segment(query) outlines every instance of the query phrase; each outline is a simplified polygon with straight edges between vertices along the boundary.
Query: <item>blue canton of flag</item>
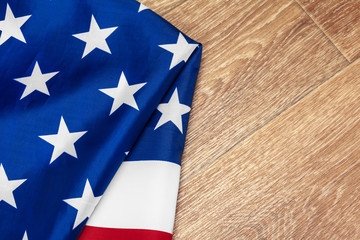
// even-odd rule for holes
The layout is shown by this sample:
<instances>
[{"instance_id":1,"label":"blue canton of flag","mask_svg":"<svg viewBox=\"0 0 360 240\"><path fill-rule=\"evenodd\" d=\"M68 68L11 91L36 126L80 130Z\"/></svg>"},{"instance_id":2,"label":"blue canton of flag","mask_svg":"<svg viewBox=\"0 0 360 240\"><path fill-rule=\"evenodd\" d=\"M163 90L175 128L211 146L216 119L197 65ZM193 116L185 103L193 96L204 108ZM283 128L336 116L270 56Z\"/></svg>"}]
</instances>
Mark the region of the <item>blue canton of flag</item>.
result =
<instances>
[{"instance_id":1,"label":"blue canton of flag","mask_svg":"<svg viewBox=\"0 0 360 240\"><path fill-rule=\"evenodd\" d=\"M192 97L200 63L201 45L190 39L142 4L132 0L7 0L0 3L0 238L5 240L20 239L39 240L78 239L171 239L179 180L181 154L183 150Z\"/></svg>"}]
</instances>

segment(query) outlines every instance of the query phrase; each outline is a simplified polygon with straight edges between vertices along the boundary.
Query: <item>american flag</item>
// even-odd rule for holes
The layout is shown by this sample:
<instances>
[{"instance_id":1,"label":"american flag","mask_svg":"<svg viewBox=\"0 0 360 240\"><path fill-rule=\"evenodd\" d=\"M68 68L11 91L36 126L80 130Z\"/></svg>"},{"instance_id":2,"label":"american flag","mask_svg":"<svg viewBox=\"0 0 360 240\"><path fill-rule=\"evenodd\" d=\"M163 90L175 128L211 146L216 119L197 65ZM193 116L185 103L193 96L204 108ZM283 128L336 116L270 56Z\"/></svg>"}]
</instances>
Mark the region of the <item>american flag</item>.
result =
<instances>
[{"instance_id":1,"label":"american flag","mask_svg":"<svg viewBox=\"0 0 360 240\"><path fill-rule=\"evenodd\" d=\"M201 58L201 45L188 37L142 4L132 0L6 0L0 2L0 240L91 239L171 239L173 227L180 172L180 160L183 149L192 98Z\"/></svg>"}]
</instances>

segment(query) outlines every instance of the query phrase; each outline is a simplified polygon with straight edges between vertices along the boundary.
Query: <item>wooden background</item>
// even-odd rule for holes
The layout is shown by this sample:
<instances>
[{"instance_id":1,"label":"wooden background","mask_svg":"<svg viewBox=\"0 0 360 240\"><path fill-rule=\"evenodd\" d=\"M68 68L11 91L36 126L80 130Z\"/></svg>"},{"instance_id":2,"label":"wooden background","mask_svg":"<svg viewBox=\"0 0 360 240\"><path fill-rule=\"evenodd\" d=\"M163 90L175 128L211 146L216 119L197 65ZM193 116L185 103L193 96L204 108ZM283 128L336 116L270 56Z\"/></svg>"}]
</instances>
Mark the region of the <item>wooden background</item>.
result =
<instances>
[{"instance_id":1,"label":"wooden background","mask_svg":"<svg viewBox=\"0 0 360 240\"><path fill-rule=\"evenodd\" d=\"M141 1L186 34L204 45L203 57L191 115L185 151L183 157L181 184L178 202L174 239L196 240L205 239L360 239L360 59L360 0L156 0Z\"/></svg>"}]
</instances>

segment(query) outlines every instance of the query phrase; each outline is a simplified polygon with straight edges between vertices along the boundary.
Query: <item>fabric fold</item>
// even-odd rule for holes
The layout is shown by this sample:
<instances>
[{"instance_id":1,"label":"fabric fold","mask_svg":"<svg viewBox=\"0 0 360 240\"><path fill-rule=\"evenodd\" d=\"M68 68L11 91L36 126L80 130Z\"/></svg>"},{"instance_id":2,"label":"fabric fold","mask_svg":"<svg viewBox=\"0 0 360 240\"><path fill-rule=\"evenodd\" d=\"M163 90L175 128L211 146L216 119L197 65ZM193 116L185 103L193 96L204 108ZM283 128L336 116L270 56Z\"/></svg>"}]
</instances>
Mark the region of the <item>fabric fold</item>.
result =
<instances>
[{"instance_id":1,"label":"fabric fold","mask_svg":"<svg viewBox=\"0 0 360 240\"><path fill-rule=\"evenodd\" d=\"M171 237L174 218L180 171L180 160L183 149L192 98L201 58L201 46L143 5L133 0L32 0L0 1L0 219L0 239L77 239L85 226L79 239L110 239L108 233L98 234L99 229L112 229L110 234L120 234L113 239L129 239L131 229L135 230L132 236L144 239L144 233L150 230L149 239ZM116 197L120 197L121 209L104 203L119 203ZM111 189L124 189L119 193L109 194ZM128 220L121 218L126 212ZM86 222L92 216L86 227Z\"/></svg>"},{"instance_id":2,"label":"fabric fold","mask_svg":"<svg viewBox=\"0 0 360 240\"><path fill-rule=\"evenodd\" d=\"M100 236L107 236L107 239L139 239L137 234L140 229L142 239L163 239L162 236L167 236L171 238L175 218L176 204L180 175L181 155L184 148L185 138L189 118L189 114L182 115L183 133L178 129L174 123L170 121L159 128L154 129L163 115L156 109L140 136L129 153L123 153L127 156L110 184L99 205L86 225L79 239L83 240L104 239ZM193 94L200 63L202 47L199 46L182 70L161 102L168 103L176 90L178 94L181 104L191 106ZM134 232L133 238L129 237L132 231ZM153 237L159 235L159 238Z\"/></svg>"}]
</instances>

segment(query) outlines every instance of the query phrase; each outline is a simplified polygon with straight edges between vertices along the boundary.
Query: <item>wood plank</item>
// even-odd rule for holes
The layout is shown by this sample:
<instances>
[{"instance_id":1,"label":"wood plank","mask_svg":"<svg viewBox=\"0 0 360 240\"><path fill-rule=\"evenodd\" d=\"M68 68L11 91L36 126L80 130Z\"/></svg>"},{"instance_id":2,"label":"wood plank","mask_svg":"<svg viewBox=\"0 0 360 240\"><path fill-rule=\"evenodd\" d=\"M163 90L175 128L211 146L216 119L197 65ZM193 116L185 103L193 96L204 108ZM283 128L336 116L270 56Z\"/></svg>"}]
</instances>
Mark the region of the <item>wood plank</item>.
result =
<instances>
[{"instance_id":1,"label":"wood plank","mask_svg":"<svg viewBox=\"0 0 360 240\"><path fill-rule=\"evenodd\" d=\"M182 181L190 178L233 146L247 137L321 84L348 64L343 56L305 13L298 4L290 0L255 0L229 1L219 0L213 1L193 0L182 4L164 16L172 23L193 38L204 44L204 50L202 64L195 93L185 151L183 155Z\"/></svg>"},{"instance_id":2,"label":"wood plank","mask_svg":"<svg viewBox=\"0 0 360 240\"><path fill-rule=\"evenodd\" d=\"M179 5L186 1L187 0L170 0L172 1L166 0L141 0L140 2L142 3L161 16L173 9Z\"/></svg>"},{"instance_id":3,"label":"wood plank","mask_svg":"<svg viewBox=\"0 0 360 240\"><path fill-rule=\"evenodd\" d=\"M360 35L360 0L345 0L347 1L339 0L326 1L318 0L297 0L320 27L325 32L338 48L346 57L349 61L353 61L360 56L360 41L359 43Z\"/></svg>"},{"instance_id":4,"label":"wood plank","mask_svg":"<svg viewBox=\"0 0 360 240\"><path fill-rule=\"evenodd\" d=\"M241 143L182 186L179 197L175 233L176 239L360 239L360 84L360 60L351 65L272 121L245 141Z\"/></svg>"}]
</instances>

